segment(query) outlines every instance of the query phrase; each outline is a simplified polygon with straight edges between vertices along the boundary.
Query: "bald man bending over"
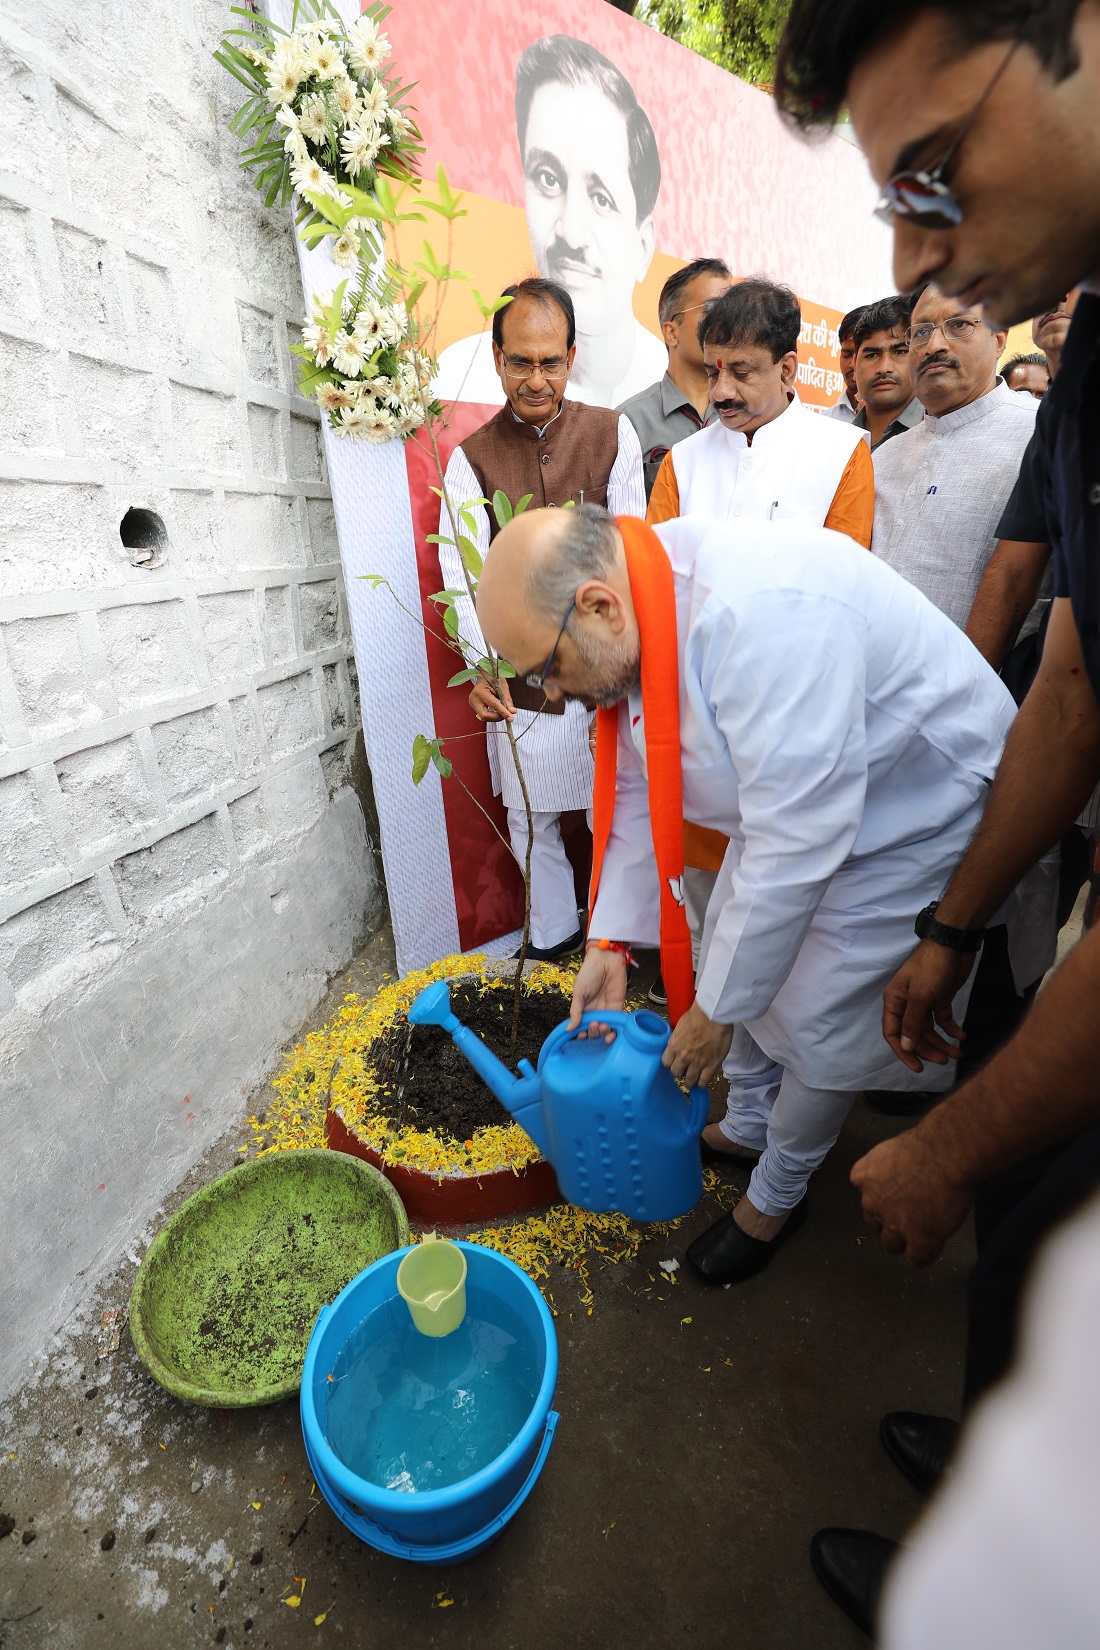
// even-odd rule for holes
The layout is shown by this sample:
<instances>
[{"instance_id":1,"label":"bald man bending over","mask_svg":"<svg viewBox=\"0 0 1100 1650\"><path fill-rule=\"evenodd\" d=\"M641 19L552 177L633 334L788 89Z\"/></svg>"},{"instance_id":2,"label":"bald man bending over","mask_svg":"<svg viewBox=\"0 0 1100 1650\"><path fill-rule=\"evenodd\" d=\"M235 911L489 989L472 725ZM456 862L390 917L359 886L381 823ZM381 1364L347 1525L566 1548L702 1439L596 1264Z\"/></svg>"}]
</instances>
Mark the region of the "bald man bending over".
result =
<instances>
[{"instance_id":1,"label":"bald man bending over","mask_svg":"<svg viewBox=\"0 0 1100 1650\"><path fill-rule=\"evenodd\" d=\"M673 1009L661 888L682 899L682 858L670 860L667 804L680 778L683 817L731 839L706 914L694 1001L679 1018L663 1058L676 1076L693 1085L733 1071L723 1133L742 1162L755 1164L745 1198L689 1247L687 1259L704 1282L730 1284L759 1272L804 1217L807 1180L834 1143L857 1090L945 1088L950 1073L936 1066L914 1075L895 1059L880 1030L882 991L910 949L918 911L938 897L977 823L1015 708L1000 680L960 632L916 589L843 535L797 522L715 523L686 517L653 528L586 504L577 509L529 511L501 531L486 559L476 602L483 635L520 675L545 671L545 694L618 710L602 720L596 772L613 771L613 806L583 964L576 981L570 1018L625 1004L628 944L662 945L662 966ZM1053 946L1053 920L1030 925L1031 944L1019 919L1027 907L1051 902L1045 877L1038 888L1020 885L1007 910L1018 980L1034 980ZM680 775L669 774L664 735L679 714Z\"/></svg>"}]
</instances>

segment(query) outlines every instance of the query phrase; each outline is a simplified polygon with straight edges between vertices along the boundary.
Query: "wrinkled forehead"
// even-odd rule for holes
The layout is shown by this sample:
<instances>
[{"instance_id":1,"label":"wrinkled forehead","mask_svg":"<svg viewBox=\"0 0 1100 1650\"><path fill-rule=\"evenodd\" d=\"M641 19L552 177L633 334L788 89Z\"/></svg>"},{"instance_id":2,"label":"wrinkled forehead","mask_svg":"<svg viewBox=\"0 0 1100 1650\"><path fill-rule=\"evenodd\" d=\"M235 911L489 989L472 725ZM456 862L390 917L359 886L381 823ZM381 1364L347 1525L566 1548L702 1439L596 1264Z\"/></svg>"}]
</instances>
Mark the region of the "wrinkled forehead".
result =
<instances>
[{"instance_id":1,"label":"wrinkled forehead","mask_svg":"<svg viewBox=\"0 0 1100 1650\"><path fill-rule=\"evenodd\" d=\"M533 151L541 150L556 157L567 169L613 171L629 178L629 139L626 114L596 85L588 82L570 84L555 80L544 82L535 92L529 109L523 141L523 156L526 164Z\"/></svg>"},{"instance_id":2,"label":"wrinkled forehead","mask_svg":"<svg viewBox=\"0 0 1100 1650\"><path fill-rule=\"evenodd\" d=\"M710 341L703 346L704 364L717 370L738 368L759 371L764 370L776 364L770 349L748 339L741 339L722 344Z\"/></svg>"},{"instance_id":3,"label":"wrinkled forehead","mask_svg":"<svg viewBox=\"0 0 1100 1650\"><path fill-rule=\"evenodd\" d=\"M930 287L921 296L914 307L910 320L910 326L915 326L926 322L938 323L956 316L969 318L977 322L982 322L982 316L978 311L961 307L956 300L944 297L938 290Z\"/></svg>"},{"instance_id":4,"label":"wrinkled forehead","mask_svg":"<svg viewBox=\"0 0 1100 1650\"><path fill-rule=\"evenodd\" d=\"M907 327L900 323L893 328L879 330L866 335L859 347L861 352L870 349L876 350L888 348L899 343L907 343Z\"/></svg>"}]
</instances>

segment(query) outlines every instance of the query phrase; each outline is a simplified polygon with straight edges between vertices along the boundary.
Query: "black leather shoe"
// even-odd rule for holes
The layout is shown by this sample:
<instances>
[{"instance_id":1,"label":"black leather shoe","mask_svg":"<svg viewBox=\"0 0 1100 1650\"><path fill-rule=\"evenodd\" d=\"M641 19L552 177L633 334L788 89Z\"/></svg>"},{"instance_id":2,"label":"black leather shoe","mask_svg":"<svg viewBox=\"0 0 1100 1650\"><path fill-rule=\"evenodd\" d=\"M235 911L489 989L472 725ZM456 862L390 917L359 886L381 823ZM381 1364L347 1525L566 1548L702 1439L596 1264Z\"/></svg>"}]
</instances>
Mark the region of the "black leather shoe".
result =
<instances>
[{"instance_id":1,"label":"black leather shoe","mask_svg":"<svg viewBox=\"0 0 1100 1650\"><path fill-rule=\"evenodd\" d=\"M954 1420L911 1412L892 1412L884 1417L880 1424L880 1439L889 1456L904 1474L924 1493L929 1493L936 1487L949 1464L957 1443L960 1427Z\"/></svg>"},{"instance_id":2,"label":"black leather shoe","mask_svg":"<svg viewBox=\"0 0 1100 1650\"><path fill-rule=\"evenodd\" d=\"M832 1599L865 1634L874 1638L878 1604L887 1570L899 1549L897 1543L868 1531L834 1527L820 1530L813 1537L810 1546L810 1561L815 1574Z\"/></svg>"},{"instance_id":3,"label":"black leather shoe","mask_svg":"<svg viewBox=\"0 0 1100 1650\"><path fill-rule=\"evenodd\" d=\"M541 948L529 944L526 953L526 961L556 961L580 949L583 942L583 934L579 928L574 934L564 941L553 947ZM518 960L520 953L518 948L510 960Z\"/></svg>"},{"instance_id":4,"label":"black leather shoe","mask_svg":"<svg viewBox=\"0 0 1100 1650\"><path fill-rule=\"evenodd\" d=\"M723 1164L744 1169L751 1169L759 1160L761 1153L738 1147L731 1151L726 1151L713 1147L700 1136L700 1148L702 1161L718 1165Z\"/></svg>"},{"instance_id":5,"label":"black leather shoe","mask_svg":"<svg viewBox=\"0 0 1100 1650\"><path fill-rule=\"evenodd\" d=\"M806 1214L807 1201L805 1195L774 1239L766 1241L753 1238L741 1230L730 1214L725 1214L688 1247L685 1258L697 1276L707 1284L722 1285L740 1282L761 1272L769 1263L785 1240L803 1224Z\"/></svg>"},{"instance_id":6,"label":"black leather shoe","mask_svg":"<svg viewBox=\"0 0 1100 1650\"><path fill-rule=\"evenodd\" d=\"M941 1097L937 1094L902 1091L865 1091L863 1098L870 1109L883 1115L904 1117L920 1115Z\"/></svg>"}]
</instances>

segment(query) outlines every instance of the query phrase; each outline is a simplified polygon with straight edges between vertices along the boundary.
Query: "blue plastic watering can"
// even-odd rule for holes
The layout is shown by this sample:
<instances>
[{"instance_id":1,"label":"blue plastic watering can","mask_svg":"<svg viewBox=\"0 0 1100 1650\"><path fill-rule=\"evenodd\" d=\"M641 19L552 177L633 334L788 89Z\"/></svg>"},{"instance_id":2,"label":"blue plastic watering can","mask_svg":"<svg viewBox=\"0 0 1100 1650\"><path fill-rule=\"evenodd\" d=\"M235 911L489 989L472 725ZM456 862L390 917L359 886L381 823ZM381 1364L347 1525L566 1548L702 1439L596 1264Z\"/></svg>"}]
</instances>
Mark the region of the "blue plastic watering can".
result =
<instances>
[{"instance_id":1,"label":"blue plastic watering can","mask_svg":"<svg viewBox=\"0 0 1100 1650\"><path fill-rule=\"evenodd\" d=\"M708 1091L695 1087L688 1102L661 1058L671 1032L666 1020L650 1012L602 1011L582 1016L581 1029L594 1022L606 1024L617 1033L613 1042L581 1038L564 1023L551 1032L540 1051L537 1072L526 1059L520 1061L517 1078L451 1010L447 981L437 981L422 992L407 1011L411 1023L441 1027L555 1169L561 1191L569 1202L594 1212L619 1212L638 1222L667 1221L689 1212L702 1195L699 1135L708 1117Z\"/></svg>"}]
</instances>

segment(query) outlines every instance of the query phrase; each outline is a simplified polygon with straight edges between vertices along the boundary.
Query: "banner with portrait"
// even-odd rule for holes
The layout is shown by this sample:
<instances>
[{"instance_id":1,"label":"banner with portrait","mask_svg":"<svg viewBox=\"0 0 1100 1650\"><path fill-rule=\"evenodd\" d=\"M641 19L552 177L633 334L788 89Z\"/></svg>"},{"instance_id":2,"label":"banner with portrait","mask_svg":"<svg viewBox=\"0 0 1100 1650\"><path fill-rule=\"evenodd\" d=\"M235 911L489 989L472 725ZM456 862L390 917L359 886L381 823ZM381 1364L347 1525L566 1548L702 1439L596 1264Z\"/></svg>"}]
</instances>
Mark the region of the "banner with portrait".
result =
<instances>
[{"instance_id":1,"label":"banner with portrait","mask_svg":"<svg viewBox=\"0 0 1100 1650\"><path fill-rule=\"evenodd\" d=\"M527 275L542 274L567 288L577 316L577 355L567 394L573 399L613 407L662 377L667 358L657 319L657 297L667 276L695 257L721 257L737 277L763 273L794 288L803 309L797 392L811 406L826 408L842 394L836 325L845 310L891 292L889 233L871 217L875 195L864 157L840 137L806 144L784 129L770 98L600 0L558 0L550 30L545 9L526 0L398 0L385 25L424 134L426 178L442 163L468 214L455 222L451 261L488 297ZM456 950L509 948L522 918L522 881L499 835L505 816L492 792L483 729L467 707L465 690L445 687L457 667L428 598L442 584L436 548L425 541L440 528L434 466L416 441L373 448L325 435L399 966L404 971ZM469 290L456 282L439 321L439 395L451 403L442 456L494 414L504 400L486 325ZM412 738L441 736L462 784L432 772L416 787L411 778ZM337 284L326 255L301 251L307 296ZM409 226L410 245L398 254L415 259L420 226ZM385 574L389 589L363 581L363 574Z\"/></svg>"}]
</instances>

